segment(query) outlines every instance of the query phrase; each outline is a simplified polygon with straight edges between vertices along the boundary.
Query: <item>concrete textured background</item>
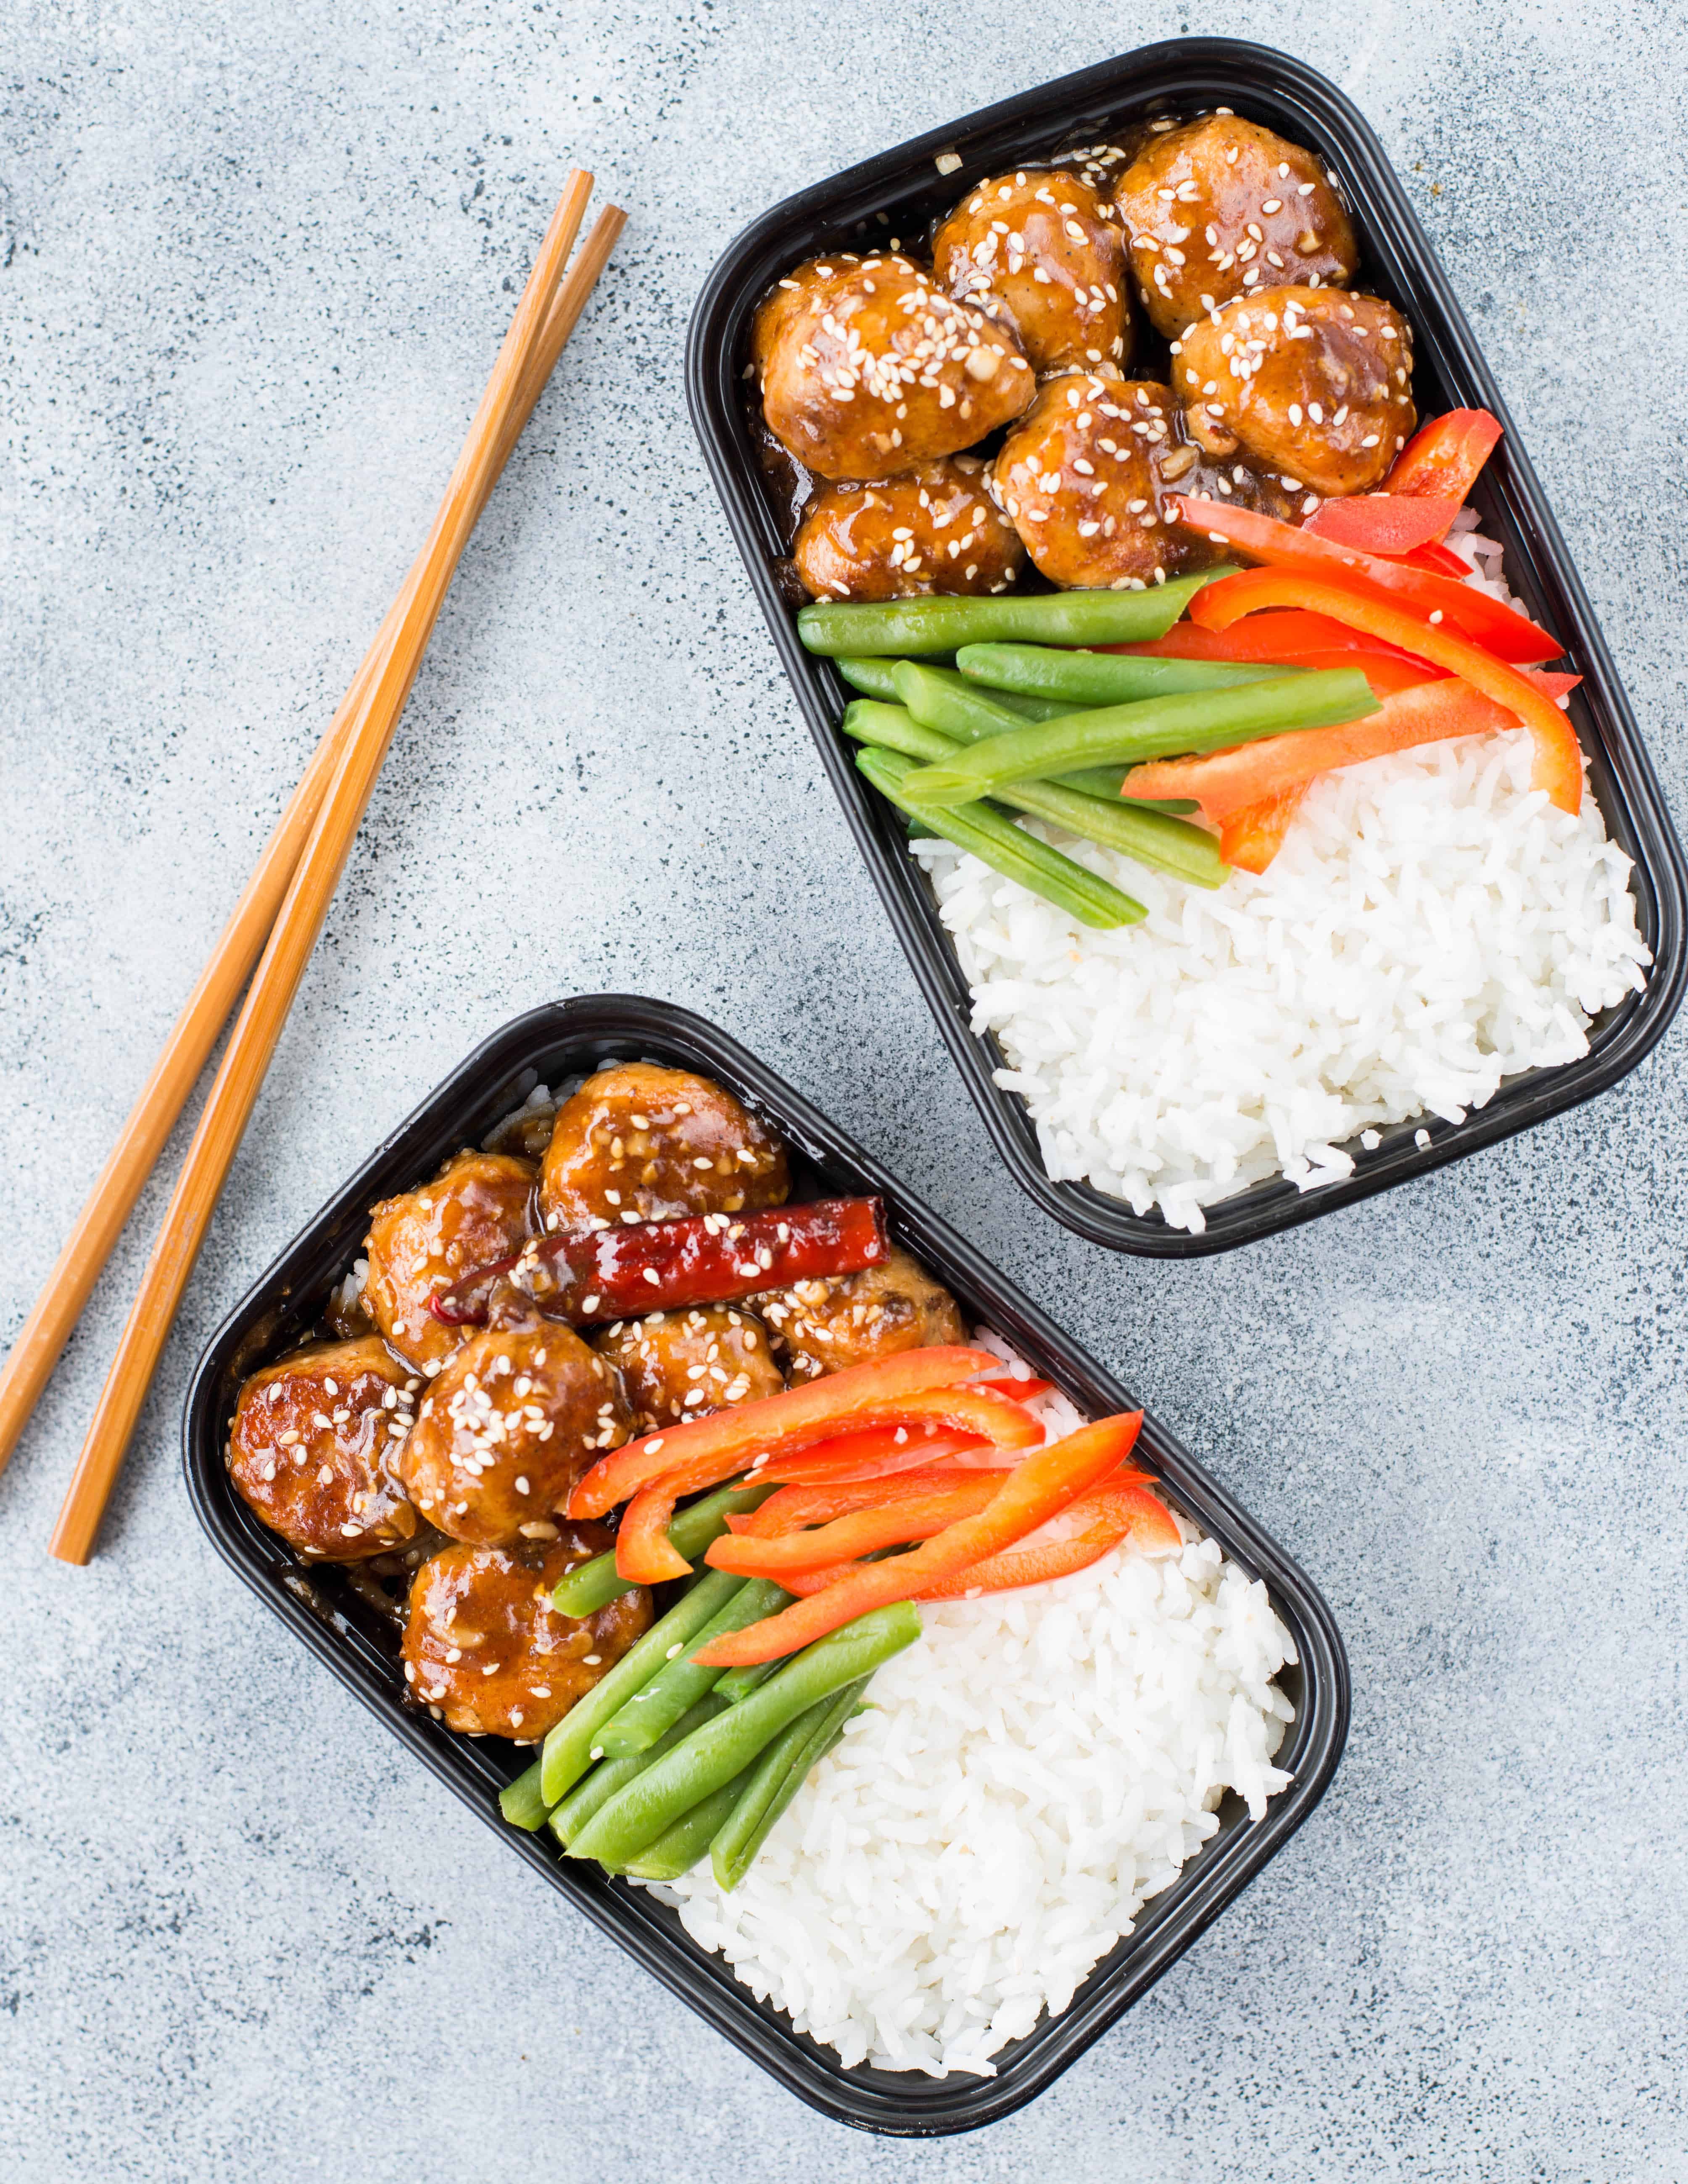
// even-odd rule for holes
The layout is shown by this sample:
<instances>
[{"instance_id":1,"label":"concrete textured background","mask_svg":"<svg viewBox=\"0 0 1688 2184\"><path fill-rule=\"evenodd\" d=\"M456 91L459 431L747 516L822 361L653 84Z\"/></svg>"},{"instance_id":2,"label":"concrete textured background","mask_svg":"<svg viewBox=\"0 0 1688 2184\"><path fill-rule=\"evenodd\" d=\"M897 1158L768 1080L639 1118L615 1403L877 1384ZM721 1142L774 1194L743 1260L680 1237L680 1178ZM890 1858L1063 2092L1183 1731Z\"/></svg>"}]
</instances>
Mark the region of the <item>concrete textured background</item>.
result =
<instances>
[{"instance_id":1,"label":"concrete textured background","mask_svg":"<svg viewBox=\"0 0 1688 2184\"><path fill-rule=\"evenodd\" d=\"M634 213L626 242L465 565L233 1176L92 1567L60 1568L43 1543L163 1196L151 1190L0 1490L7 1657L0 1831L0 2175L25 2180L710 2178L1262 2180L1667 2180L1687 2177L1684 1210L1674 1159L1688 1100L1680 1033L1613 1095L1452 1171L1245 1253L1180 1268L1119 1260L1066 1235L1006 1184L848 842L748 593L683 415L680 349L692 297L720 248L766 203L907 134L1130 45L1186 29L1257 36L1324 65L1360 99L1408 183L1542 470L1679 809L1684 784L1685 187L1678 153L1688 33L1680 8L1616 0L1591 17L1530 0L1145 5L1111 23L1073 0L820 9L787 0L515 0L13 1L3 9L4 850L0 855L0 1340L14 1333L183 994L422 533L564 167L578 158ZM1325 1586L1352 1649L1357 1713L1344 1770L1304 1834L1145 2002L1032 2109L982 2136L924 2147L859 2139L803 2110L547 1893L255 1606L199 1536L178 1476L177 1417L192 1361L231 1301L369 1146L484 1033L543 997L608 988L664 994L715 1015L885 1156L1146 1396Z\"/></svg>"}]
</instances>

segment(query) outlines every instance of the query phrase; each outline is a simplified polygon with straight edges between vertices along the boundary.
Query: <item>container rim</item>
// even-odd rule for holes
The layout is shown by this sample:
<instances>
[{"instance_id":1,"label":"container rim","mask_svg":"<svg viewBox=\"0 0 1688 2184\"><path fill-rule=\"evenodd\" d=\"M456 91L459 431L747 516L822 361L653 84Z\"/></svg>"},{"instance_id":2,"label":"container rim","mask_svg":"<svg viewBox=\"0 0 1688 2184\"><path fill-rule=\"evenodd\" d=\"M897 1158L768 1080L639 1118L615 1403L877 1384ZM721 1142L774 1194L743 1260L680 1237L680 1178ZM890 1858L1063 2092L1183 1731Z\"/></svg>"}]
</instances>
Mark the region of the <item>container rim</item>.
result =
<instances>
[{"instance_id":1,"label":"container rim","mask_svg":"<svg viewBox=\"0 0 1688 2184\"><path fill-rule=\"evenodd\" d=\"M1364 1200L1528 1129L1608 1089L1641 1062L1671 1025L1688 983L1688 871L1658 782L1598 622L1517 429L1451 285L1375 133L1352 101L1326 77L1291 55L1242 40L1201 37L1161 42L1077 72L934 129L795 193L752 220L718 259L698 298L688 331L685 377L688 410L722 508L822 760L920 989L998 1154L1022 1190L1061 1224L1108 1248L1153 1257L1193 1258L1234 1248ZM1596 770L1596 794L1610 827L1635 862L1640 922L1655 958L1644 989L1605 1013L1579 1061L1521 1073L1458 1124L1425 1114L1390 1128L1376 1151L1351 1143L1354 1175L1304 1193L1279 1176L1206 1208L1206 1229L1192 1235L1088 1184L1050 1178L1023 1099L994 1084L1004 1058L993 1036L973 1033L967 984L902 838L857 772L836 727L847 694L833 671L805 652L769 563L780 547L745 442L737 356L750 310L779 261L788 263L934 182L937 157L955 153L963 162L944 187L953 196L998 161L1024 155L1004 139L1041 132L1045 151L1131 106L1146 111L1232 100L1316 146L1337 172L1373 265L1414 320L1419 365L1457 404L1491 409L1505 431L1487 475L1513 586L1562 632L1584 682L1572 709Z\"/></svg>"},{"instance_id":2,"label":"container rim","mask_svg":"<svg viewBox=\"0 0 1688 2184\"><path fill-rule=\"evenodd\" d=\"M304 1326L354 1249L371 1196L409 1185L445 1151L486 1130L557 1057L650 1052L716 1074L777 1125L812 1172L883 1195L894 1231L950 1283L965 1304L1094 1407L1124 1407L1133 1401L1116 1379L884 1167L730 1036L688 1011L634 996L602 994L547 1005L510 1021L479 1045L361 1165L259 1277L211 1337L194 1373L183 1416L184 1471L194 1513L219 1554L270 1610L435 1774L580 1911L789 2091L834 2120L883 2135L925 2137L979 2128L1023 2106L1069 2066L1163 1973L1298 1829L1320 1801L1340 1758L1350 1716L1349 1671L1341 1638L1327 1602L1292 1558L1150 1415L1139 1445L1177 1501L1251 1574L1263 1579L1301 1655L1299 1718L1279 1758L1295 1776L1258 1824L1231 1822L1188 1864L1175 1887L1145 1907L1133 1936L1101 1960L1067 2010L1003 2053L999 2077L950 2081L844 2066L692 1942L671 1911L646 1892L577 1867L500 1819L496 1796L526 1759L503 1742L458 1736L407 1703L394 1660L333 1597L324 1565L305 1572L244 1508L229 1484L222 1451L234 1380L293 1323Z\"/></svg>"}]
</instances>

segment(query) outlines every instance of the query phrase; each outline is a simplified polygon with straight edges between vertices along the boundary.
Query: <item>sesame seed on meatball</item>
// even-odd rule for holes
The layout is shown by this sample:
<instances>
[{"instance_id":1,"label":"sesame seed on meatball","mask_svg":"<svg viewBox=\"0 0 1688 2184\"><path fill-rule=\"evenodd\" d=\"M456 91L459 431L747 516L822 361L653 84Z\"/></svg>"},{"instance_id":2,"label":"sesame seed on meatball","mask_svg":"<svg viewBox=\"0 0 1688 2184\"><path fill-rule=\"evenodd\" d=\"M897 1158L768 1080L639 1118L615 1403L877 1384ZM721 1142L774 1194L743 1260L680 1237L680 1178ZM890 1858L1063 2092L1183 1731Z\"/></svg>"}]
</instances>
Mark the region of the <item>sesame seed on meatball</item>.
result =
<instances>
[{"instance_id":1,"label":"sesame seed on meatball","mask_svg":"<svg viewBox=\"0 0 1688 2184\"><path fill-rule=\"evenodd\" d=\"M968 447L1026 409L1033 394L1034 376L1015 336L971 306L952 298L910 259L889 254L850 262L823 260L800 268L766 298L752 337L753 365L760 371L764 415L777 439L799 463L822 477L836 481L880 479Z\"/></svg>"},{"instance_id":2,"label":"sesame seed on meatball","mask_svg":"<svg viewBox=\"0 0 1688 2184\"><path fill-rule=\"evenodd\" d=\"M304 1555L326 1561L358 1561L392 1551L417 1532L417 1514L398 1483L394 1461L412 1425L412 1406L421 1380L376 1337L309 1346L251 1375L240 1390L227 1457L232 1484L257 1516Z\"/></svg>"},{"instance_id":3,"label":"sesame seed on meatball","mask_svg":"<svg viewBox=\"0 0 1688 2184\"><path fill-rule=\"evenodd\" d=\"M547 1228L565 1233L710 1213L760 1210L784 1203L789 1193L789 1170L784 1150L773 1133L721 1085L694 1072L642 1063L613 1065L588 1078L560 1110L542 1172L542 1201Z\"/></svg>"},{"instance_id":4,"label":"sesame seed on meatball","mask_svg":"<svg viewBox=\"0 0 1688 2184\"><path fill-rule=\"evenodd\" d=\"M405 1486L418 1510L441 1531L465 1543L498 1545L556 1537L555 1518L578 1479L599 1456L627 1439L632 1424L619 1380L607 1364L562 1323L537 1320L521 1327L491 1327L474 1334L447 1362L424 1396L400 1461Z\"/></svg>"},{"instance_id":5,"label":"sesame seed on meatball","mask_svg":"<svg viewBox=\"0 0 1688 2184\"><path fill-rule=\"evenodd\" d=\"M1123 365L1128 352L1130 326L1123 236L1114 206L1088 182L1071 172L1033 170L982 181L941 223L933 238L934 275L950 294L1014 331L1039 376L1065 370Z\"/></svg>"},{"instance_id":6,"label":"sesame seed on meatball","mask_svg":"<svg viewBox=\"0 0 1688 2184\"><path fill-rule=\"evenodd\" d=\"M1026 562L1024 545L985 490L983 460L966 454L929 463L901 476L870 483L823 485L807 504L793 549L799 577L812 597L872 600L931 594L964 595L999 593L1016 579Z\"/></svg>"},{"instance_id":7,"label":"sesame seed on meatball","mask_svg":"<svg viewBox=\"0 0 1688 2184\"><path fill-rule=\"evenodd\" d=\"M475 1268L513 1255L535 1230L536 1169L530 1162L508 1156L465 1150L448 1160L432 1182L374 1206L365 1245L369 1268L362 1298L363 1309L393 1347L420 1368L437 1369L464 1340L464 1330L436 1319L427 1301Z\"/></svg>"},{"instance_id":8,"label":"sesame seed on meatball","mask_svg":"<svg viewBox=\"0 0 1688 2184\"><path fill-rule=\"evenodd\" d=\"M454 1545L425 1562L412 1583L403 1648L405 1676L413 1696L433 1708L454 1731L505 1736L524 1745L538 1741L609 1672L652 1621L649 1591L634 1587L582 1619L561 1615L551 1603L550 1591L569 1570L610 1548L611 1537L600 1525L570 1524L553 1542L500 1546Z\"/></svg>"},{"instance_id":9,"label":"sesame seed on meatball","mask_svg":"<svg viewBox=\"0 0 1688 2184\"><path fill-rule=\"evenodd\" d=\"M1346 286L1357 269L1357 247L1352 224L1333 182L1316 154L1234 115L1214 114L1156 136L1120 180L1114 198L1124 223L1128 250L1146 311L1158 331L1173 337L1228 298L1278 285Z\"/></svg>"}]
</instances>

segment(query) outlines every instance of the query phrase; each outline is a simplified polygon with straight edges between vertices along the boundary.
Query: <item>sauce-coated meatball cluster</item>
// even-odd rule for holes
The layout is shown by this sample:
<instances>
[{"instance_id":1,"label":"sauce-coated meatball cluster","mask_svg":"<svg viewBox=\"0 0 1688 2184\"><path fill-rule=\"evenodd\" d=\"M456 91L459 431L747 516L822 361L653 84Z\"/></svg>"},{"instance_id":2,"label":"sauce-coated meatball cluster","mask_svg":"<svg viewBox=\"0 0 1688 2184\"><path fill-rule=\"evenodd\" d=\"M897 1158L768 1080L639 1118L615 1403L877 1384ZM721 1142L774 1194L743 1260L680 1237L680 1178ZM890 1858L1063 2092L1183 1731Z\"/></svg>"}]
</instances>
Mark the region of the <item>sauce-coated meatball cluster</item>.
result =
<instances>
[{"instance_id":1,"label":"sauce-coated meatball cluster","mask_svg":"<svg viewBox=\"0 0 1688 2184\"><path fill-rule=\"evenodd\" d=\"M753 323L750 365L766 427L799 470L793 568L811 599L863 601L1001 592L1032 568L1062 588L1145 588L1217 561L1212 540L1167 505L1173 495L1229 499L1283 521L1304 521L1326 499L1375 490L1413 429L1411 326L1387 301L1353 292L1360 249L1335 178L1316 153L1224 109L1184 122L1154 121L1134 149L1094 146L1056 164L982 176L932 230L930 268L903 248L811 259L776 284Z\"/></svg>"},{"instance_id":2,"label":"sauce-coated meatball cluster","mask_svg":"<svg viewBox=\"0 0 1688 2184\"><path fill-rule=\"evenodd\" d=\"M965 1338L955 1300L900 1251L879 1270L746 1303L660 1311L579 1333L515 1295L482 1327L447 1323L432 1303L466 1276L505 1266L546 1230L577 1234L627 1223L730 1215L784 1205L793 1184L785 1144L752 1110L711 1078L648 1061L603 1067L554 1107L543 1094L496 1128L485 1148L455 1154L431 1181L371 1207L360 1288L350 1277L334 1291L326 1316L343 1340L308 1341L248 1376L235 1403L226 1451L231 1484L254 1515L312 1565L350 1565L342 1583L393 1611L382 1582L408 1579L401 1652L407 1691L453 1731L536 1743L613 1667L653 1619L651 1592L636 1585L582 1618L559 1612L551 1594L568 1570L611 1547L610 1531L566 1518L570 1492L592 1464L629 1438L782 1393L788 1383L925 1343Z\"/></svg>"}]
</instances>

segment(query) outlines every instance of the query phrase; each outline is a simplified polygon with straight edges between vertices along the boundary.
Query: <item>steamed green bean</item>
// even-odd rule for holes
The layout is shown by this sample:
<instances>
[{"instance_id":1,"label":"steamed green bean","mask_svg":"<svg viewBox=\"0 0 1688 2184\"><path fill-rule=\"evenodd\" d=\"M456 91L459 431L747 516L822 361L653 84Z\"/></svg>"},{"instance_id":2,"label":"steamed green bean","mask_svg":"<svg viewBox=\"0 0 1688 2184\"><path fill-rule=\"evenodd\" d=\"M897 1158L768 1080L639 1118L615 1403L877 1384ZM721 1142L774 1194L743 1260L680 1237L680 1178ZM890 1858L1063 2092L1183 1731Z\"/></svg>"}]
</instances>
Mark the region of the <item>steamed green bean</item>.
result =
<instances>
[{"instance_id":1,"label":"steamed green bean","mask_svg":"<svg viewBox=\"0 0 1688 2184\"><path fill-rule=\"evenodd\" d=\"M616 1867L626 1866L683 1814L743 1773L789 1722L843 1686L862 1680L920 1635L919 1613L906 1601L869 1611L788 1659L769 1680L724 1713L706 1723L616 1793L576 1837L572 1852Z\"/></svg>"},{"instance_id":2,"label":"steamed green bean","mask_svg":"<svg viewBox=\"0 0 1688 2184\"><path fill-rule=\"evenodd\" d=\"M588 1819L618 1791L660 1757L725 1708L727 1702L712 1691L703 1696L646 1750L616 1758L606 1758L592 1767L549 1814L549 1828L565 1850Z\"/></svg>"},{"instance_id":3,"label":"steamed green bean","mask_svg":"<svg viewBox=\"0 0 1688 2184\"><path fill-rule=\"evenodd\" d=\"M732 1891L749 1869L772 1830L796 1795L814 1766L842 1733L844 1724L858 1708L867 1680L861 1680L813 1706L773 1740L743 1779L743 1786L732 1810L711 1841L710 1850L716 1880L723 1891Z\"/></svg>"},{"instance_id":4,"label":"steamed green bean","mask_svg":"<svg viewBox=\"0 0 1688 2184\"><path fill-rule=\"evenodd\" d=\"M893 677L899 661L890 656L839 657L833 663L847 682L864 696L894 703L901 703ZM1072 709L1065 699L995 691L994 694L1000 703L1024 720L1037 721L1059 716ZM920 663L927 671L949 684L963 689L974 687L955 669L925 659Z\"/></svg>"},{"instance_id":5,"label":"steamed green bean","mask_svg":"<svg viewBox=\"0 0 1688 2184\"><path fill-rule=\"evenodd\" d=\"M1334 725L1365 716L1379 709L1365 676L1356 669L1303 673L1222 691L1195 693L1078 713L989 738L944 761L911 774L905 785L905 800L928 819L951 805L970 805L1008 782L1048 777L1080 766L1123 763L1226 748L1295 729Z\"/></svg>"},{"instance_id":6,"label":"steamed green bean","mask_svg":"<svg viewBox=\"0 0 1688 2184\"><path fill-rule=\"evenodd\" d=\"M1217 888L1228 874L1212 834L1147 805L1076 792L1056 781L1013 782L996 790L994 800L1198 885ZM965 746L919 722L907 709L859 699L846 709L843 727L855 739L918 760L940 763Z\"/></svg>"},{"instance_id":7,"label":"steamed green bean","mask_svg":"<svg viewBox=\"0 0 1688 2184\"><path fill-rule=\"evenodd\" d=\"M928 596L874 603L823 602L806 605L798 615L798 632L812 652L833 656L946 655L980 642L1020 641L1078 646L1148 640L1161 636L1180 617L1196 591L1234 571L1222 567L1142 590L1061 591L1021 596L956 597Z\"/></svg>"},{"instance_id":8,"label":"steamed green bean","mask_svg":"<svg viewBox=\"0 0 1688 2184\"><path fill-rule=\"evenodd\" d=\"M1278 666L1156 659L1015 644L984 644L965 647L956 659L961 679L989 687L1000 699L1013 694L1084 706L1100 706L1199 690L1222 688L1280 677L1292 671Z\"/></svg>"},{"instance_id":9,"label":"steamed green bean","mask_svg":"<svg viewBox=\"0 0 1688 2184\"><path fill-rule=\"evenodd\" d=\"M661 1669L726 1603L745 1581L712 1569L694 1585L669 1612L649 1630L598 1684L581 1698L546 1736L542 1756L541 1793L547 1806L554 1806L600 1754L597 1733L629 1697Z\"/></svg>"},{"instance_id":10,"label":"steamed green bean","mask_svg":"<svg viewBox=\"0 0 1688 2184\"><path fill-rule=\"evenodd\" d=\"M608 1760L647 1751L705 1694L712 1689L724 1670L699 1665L694 1656L715 1640L776 1613L790 1602L791 1595L771 1580L747 1581L687 1644L682 1651L631 1696L599 1730L597 1741Z\"/></svg>"},{"instance_id":11,"label":"steamed green bean","mask_svg":"<svg viewBox=\"0 0 1688 2184\"><path fill-rule=\"evenodd\" d=\"M882 794L934 833L971 852L993 869L1051 902L1080 922L1100 930L1138 922L1147 914L1144 906L1084 866L1047 845L981 801L939 806L907 796L904 783L918 769L913 760L891 750L869 746L857 754L856 766ZM971 753L959 749L945 767L962 762Z\"/></svg>"}]
</instances>

